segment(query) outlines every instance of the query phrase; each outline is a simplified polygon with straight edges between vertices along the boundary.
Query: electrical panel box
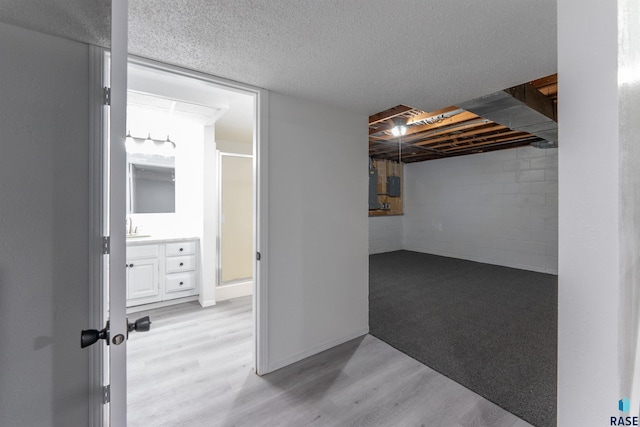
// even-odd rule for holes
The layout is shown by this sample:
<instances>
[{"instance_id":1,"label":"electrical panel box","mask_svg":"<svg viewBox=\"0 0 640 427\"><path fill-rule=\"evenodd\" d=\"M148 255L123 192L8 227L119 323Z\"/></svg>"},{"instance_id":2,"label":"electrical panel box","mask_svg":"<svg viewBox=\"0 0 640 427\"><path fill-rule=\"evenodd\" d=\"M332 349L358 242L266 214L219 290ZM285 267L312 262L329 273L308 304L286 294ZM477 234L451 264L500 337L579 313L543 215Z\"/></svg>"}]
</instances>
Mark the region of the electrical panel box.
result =
<instances>
[{"instance_id":1,"label":"electrical panel box","mask_svg":"<svg viewBox=\"0 0 640 427\"><path fill-rule=\"evenodd\" d=\"M400 177L396 176L390 176L388 177L387 178L387 192L388 196L397 197L401 196L401 181Z\"/></svg>"},{"instance_id":2,"label":"electrical panel box","mask_svg":"<svg viewBox=\"0 0 640 427\"><path fill-rule=\"evenodd\" d=\"M378 171L375 169L369 169L369 185L368 202L370 210L379 208L378 199Z\"/></svg>"},{"instance_id":3,"label":"electrical panel box","mask_svg":"<svg viewBox=\"0 0 640 427\"><path fill-rule=\"evenodd\" d=\"M368 216L372 217L398 215L403 215L403 201L401 196L403 179L403 165L404 164L386 159L370 159L369 166L369 184L368 203L369 209Z\"/></svg>"}]
</instances>

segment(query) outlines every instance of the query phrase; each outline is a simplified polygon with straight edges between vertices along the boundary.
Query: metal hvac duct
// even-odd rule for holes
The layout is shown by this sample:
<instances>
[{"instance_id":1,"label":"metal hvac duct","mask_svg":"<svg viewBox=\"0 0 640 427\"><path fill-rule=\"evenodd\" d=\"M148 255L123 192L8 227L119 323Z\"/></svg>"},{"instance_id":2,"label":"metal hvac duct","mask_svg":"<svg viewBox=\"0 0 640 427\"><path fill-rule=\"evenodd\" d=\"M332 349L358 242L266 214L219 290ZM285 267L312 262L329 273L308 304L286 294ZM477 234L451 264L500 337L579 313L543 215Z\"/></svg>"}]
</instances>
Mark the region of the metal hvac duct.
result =
<instances>
[{"instance_id":1,"label":"metal hvac duct","mask_svg":"<svg viewBox=\"0 0 640 427\"><path fill-rule=\"evenodd\" d=\"M511 129L526 132L537 136L546 140L531 144L539 148L554 148L558 146L557 110L552 100L541 93L532 85L527 83L471 100L458 105L459 107Z\"/></svg>"}]
</instances>

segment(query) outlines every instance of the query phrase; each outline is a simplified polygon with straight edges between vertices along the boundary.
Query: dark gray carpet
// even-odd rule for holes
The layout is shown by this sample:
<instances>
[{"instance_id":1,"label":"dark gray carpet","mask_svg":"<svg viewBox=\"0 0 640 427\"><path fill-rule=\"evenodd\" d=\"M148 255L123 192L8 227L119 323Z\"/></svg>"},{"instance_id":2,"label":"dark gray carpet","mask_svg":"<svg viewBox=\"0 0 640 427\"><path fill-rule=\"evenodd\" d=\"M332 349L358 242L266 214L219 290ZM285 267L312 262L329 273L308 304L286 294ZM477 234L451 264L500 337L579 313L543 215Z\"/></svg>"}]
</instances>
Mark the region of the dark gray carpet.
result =
<instances>
[{"instance_id":1,"label":"dark gray carpet","mask_svg":"<svg viewBox=\"0 0 640 427\"><path fill-rule=\"evenodd\" d=\"M556 426L557 297L557 276L408 251L398 251L370 256L370 333L410 356L538 427Z\"/></svg>"}]
</instances>

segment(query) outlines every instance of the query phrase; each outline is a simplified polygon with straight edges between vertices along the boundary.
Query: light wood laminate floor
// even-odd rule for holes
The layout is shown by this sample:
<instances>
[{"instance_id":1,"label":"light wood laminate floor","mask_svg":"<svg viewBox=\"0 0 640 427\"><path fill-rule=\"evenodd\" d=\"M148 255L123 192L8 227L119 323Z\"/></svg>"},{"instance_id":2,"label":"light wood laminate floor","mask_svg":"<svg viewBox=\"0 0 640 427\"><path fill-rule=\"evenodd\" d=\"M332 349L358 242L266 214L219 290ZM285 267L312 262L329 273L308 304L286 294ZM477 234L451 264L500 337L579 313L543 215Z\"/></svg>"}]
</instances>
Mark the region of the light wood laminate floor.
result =
<instances>
[{"instance_id":1,"label":"light wood laminate floor","mask_svg":"<svg viewBox=\"0 0 640 427\"><path fill-rule=\"evenodd\" d=\"M128 427L194 426L420 426L439 427L472 426L523 427L529 424L460 385L369 335L348 342L262 377L255 375L252 370L251 297L243 297L203 309L195 302L137 313L135 318L149 314L153 323L151 332L131 334L128 344Z\"/></svg>"}]
</instances>

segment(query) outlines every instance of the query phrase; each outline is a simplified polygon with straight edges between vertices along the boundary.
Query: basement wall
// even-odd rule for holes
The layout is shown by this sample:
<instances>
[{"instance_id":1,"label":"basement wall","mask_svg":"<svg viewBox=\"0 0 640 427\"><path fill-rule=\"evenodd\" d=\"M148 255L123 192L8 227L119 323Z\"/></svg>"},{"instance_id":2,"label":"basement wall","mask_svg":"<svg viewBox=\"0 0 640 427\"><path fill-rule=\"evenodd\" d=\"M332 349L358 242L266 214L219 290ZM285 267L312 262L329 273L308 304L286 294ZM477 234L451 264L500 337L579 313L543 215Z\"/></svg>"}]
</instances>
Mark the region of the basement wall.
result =
<instances>
[{"instance_id":1,"label":"basement wall","mask_svg":"<svg viewBox=\"0 0 640 427\"><path fill-rule=\"evenodd\" d=\"M535 271L558 274L558 149L523 148L512 149L405 165L405 177L404 190L405 214L403 218L404 249ZM376 227L370 229L370 235L379 236L386 231ZM376 241L376 247L383 247L382 243Z\"/></svg>"},{"instance_id":2,"label":"basement wall","mask_svg":"<svg viewBox=\"0 0 640 427\"><path fill-rule=\"evenodd\" d=\"M369 217L369 254L374 254L395 251L403 249L403 216L381 216L379 217Z\"/></svg>"},{"instance_id":3,"label":"basement wall","mask_svg":"<svg viewBox=\"0 0 640 427\"><path fill-rule=\"evenodd\" d=\"M558 16L558 73L562 100L559 105L561 151L559 156L560 172L560 210L558 308L558 426L592 426L611 425L610 420L613 416L638 417L640 404L640 346L638 341L640 302L640 203L640 145L638 117L640 111L640 33L637 23L640 19L640 8L637 0L621 0L609 2L577 2L570 0L559 0L557 4ZM623 398L630 399L630 410L623 414L617 410L616 402ZM599 120L584 120L597 109ZM583 88L591 82L598 82L587 90Z\"/></svg>"}]
</instances>

